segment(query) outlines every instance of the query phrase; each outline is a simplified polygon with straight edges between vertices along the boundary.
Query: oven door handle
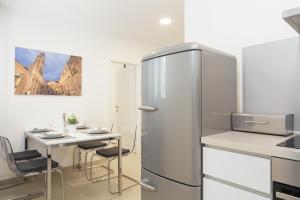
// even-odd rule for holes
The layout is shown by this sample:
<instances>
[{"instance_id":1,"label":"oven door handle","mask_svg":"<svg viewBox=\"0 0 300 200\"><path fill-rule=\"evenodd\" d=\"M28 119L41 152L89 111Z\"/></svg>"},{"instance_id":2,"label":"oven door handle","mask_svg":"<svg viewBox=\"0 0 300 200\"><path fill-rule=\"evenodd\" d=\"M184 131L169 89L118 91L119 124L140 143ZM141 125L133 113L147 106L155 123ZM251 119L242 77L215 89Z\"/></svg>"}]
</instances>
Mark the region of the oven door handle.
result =
<instances>
[{"instance_id":1,"label":"oven door handle","mask_svg":"<svg viewBox=\"0 0 300 200\"><path fill-rule=\"evenodd\" d=\"M283 193L279 192L276 192L276 197L281 199L288 200L300 200L300 198L298 197L297 197Z\"/></svg>"}]
</instances>

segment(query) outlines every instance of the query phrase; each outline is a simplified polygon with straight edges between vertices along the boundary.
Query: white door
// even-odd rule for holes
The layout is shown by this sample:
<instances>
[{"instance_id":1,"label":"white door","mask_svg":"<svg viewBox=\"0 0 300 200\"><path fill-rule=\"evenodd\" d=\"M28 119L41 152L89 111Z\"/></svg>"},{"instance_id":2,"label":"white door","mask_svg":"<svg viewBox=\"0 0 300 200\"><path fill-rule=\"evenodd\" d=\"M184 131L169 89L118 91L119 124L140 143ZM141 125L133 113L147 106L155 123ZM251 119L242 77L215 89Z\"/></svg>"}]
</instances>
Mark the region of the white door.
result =
<instances>
[{"instance_id":1,"label":"white door","mask_svg":"<svg viewBox=\"0 0 300 200\"><path fill-rule=\"evenodd\" d=\"M132 148L134 144L134 136L137 122L136 121L137 116L136 99L136 65L131 65L113 64L113 82L114 87L113 87L112 114L114 126L113 130L122 134L123 140L123 147L128 148Z\"/></svg>"}]
</instances>

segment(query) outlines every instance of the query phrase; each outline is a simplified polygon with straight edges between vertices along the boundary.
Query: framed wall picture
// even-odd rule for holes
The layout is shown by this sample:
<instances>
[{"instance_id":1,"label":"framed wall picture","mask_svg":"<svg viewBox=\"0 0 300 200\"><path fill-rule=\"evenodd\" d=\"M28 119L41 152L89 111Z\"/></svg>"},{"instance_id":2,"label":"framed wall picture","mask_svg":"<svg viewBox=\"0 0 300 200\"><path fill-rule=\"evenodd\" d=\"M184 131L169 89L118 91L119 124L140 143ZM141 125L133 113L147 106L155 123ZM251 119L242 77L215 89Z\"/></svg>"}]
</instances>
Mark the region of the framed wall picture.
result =
<instances>
[{"instance_id":1,"label":"framed wall picture","mask_svg":"<svg viewBox=\"0 0 300 200\"><path fill-rule=\"evenodd\" d=\"M15 50L15 95L53 95L76 96L81 96L82 72L82 58L78 56L62 54L24 48L16 47Z\"/></svg>"}]
</instances>

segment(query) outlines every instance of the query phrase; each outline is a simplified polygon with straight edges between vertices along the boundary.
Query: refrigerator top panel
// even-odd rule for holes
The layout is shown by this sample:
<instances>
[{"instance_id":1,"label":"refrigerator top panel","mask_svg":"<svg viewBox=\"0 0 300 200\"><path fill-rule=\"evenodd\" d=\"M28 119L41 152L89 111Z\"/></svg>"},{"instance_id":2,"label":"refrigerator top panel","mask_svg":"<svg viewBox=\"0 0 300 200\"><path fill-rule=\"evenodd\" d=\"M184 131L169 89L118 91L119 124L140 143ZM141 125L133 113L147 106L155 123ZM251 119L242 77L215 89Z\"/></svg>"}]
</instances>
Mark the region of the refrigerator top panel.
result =
<instances>
[{"instance_id":1,"label":"refrigerator top panel","mask_svg":"<svg viewBox=\"0 0 300 200\"><path fill-rule=\"evenodd\" d=\"M198 44L198 43L191 42L189 43L183 43L169 46L155 50L149 54L143 57L142 60L143 62L151 59L177 53L194 50L204 51L213 53L218 54L224 56L231 57L235 59L234 56L209 47L207 47L203 45Z\"/></svg>"}]
</instances>

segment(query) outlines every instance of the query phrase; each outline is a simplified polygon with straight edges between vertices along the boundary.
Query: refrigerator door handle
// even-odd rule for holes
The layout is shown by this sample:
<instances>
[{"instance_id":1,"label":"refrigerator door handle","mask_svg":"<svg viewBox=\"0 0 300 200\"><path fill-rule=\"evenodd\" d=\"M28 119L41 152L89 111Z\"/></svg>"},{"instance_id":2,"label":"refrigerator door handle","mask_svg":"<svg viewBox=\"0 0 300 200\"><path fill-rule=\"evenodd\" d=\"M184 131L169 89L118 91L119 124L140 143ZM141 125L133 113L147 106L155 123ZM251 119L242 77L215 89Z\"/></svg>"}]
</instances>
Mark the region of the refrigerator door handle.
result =
<instances>
[{"instance_id":1,"label":"refrigerator door handle","mask_svg":"<svg viewBox=\"0 0 300 200\"><path fill-rule=\"evenodd\" d=\"M155 111L158 109L156 107L148 106L140 106L138 109L142 111L151 112L151 111Z\"/></svg>"},{"instance_id":2,"label":"refrigerator door handle","mask_svg":"<svg viewBox=\"0 0 300 200\"><path fill-rule=\"evenodd\" d=\"M153 186L152 186L147 183L144 182L148 182L150 181L146 179L142 179L140 183L143 188L151 191L156 191L156 188Z\"/></svg>"}]
</instances>

